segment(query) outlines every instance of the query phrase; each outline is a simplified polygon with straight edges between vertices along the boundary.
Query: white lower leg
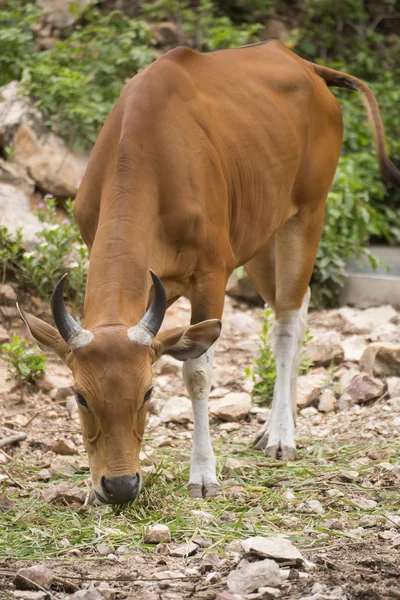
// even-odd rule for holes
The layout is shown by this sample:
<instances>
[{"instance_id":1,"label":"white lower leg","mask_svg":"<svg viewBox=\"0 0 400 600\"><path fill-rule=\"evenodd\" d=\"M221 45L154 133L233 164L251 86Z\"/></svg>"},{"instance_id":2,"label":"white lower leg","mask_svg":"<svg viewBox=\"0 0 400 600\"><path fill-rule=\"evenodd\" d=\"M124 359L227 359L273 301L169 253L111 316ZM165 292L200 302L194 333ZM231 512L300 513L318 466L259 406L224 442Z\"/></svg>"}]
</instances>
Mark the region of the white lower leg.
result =
<instances>
[{"instance_id":1,"label":"white lower leg","mask_svg":"<svg viewBox=\"0 0 400 600\"><path fill-rule=\"evenodd\" d=\"M183 366L183 375L186 387L192 402L194 421L193 443L189 484L189 489L192 496L209 496L215 494L219 485L216 476L216 463L210 436L208 410L208 399L210 391L214 351L214 347L210 347L199 359L187 360Z\"/></svg>"},{"instance_id":2,"label":"white lower leg","mask_svg":"<svg viewBox=\"0 0 400 600\"><path fill-rule=\"evenodd\" d=\"M301 358L301 353L303 342L307 327L307 317L309 302L310 302L311 292L310 288L308 288L303 300L302 306L298 314L297 351L292 365L291 380L291 393L292 411L294 422L296 424L297 408L297 381Z\"/></svg>"}]
</instances>

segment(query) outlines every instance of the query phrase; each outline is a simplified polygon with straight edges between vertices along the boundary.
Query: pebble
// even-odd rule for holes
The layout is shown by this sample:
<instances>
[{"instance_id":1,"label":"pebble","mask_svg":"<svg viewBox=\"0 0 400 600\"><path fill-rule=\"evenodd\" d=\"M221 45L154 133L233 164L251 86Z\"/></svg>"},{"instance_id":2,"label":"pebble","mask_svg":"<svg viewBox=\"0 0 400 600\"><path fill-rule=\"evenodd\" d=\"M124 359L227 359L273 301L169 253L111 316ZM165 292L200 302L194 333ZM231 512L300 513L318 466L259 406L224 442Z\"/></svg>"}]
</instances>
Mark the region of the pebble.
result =
<instances>
[{"instance_id":1,"label":"pebble","mask_svg":"<svg viewBox=\"0 0 400 600\"><path fill-rule=\"evenodd\" d=\"M272 558L278 560L293 560L297 562L303 562L304 559L300 551L293 545L289 539L283 537L277 536L264 537L260 536L256 536L242 540L241 545L246 554L253 554L264 557Z\"/></svg>"},{"instance_id":2,"label":"pebble","mask_svg":"<svg viewBox=\"0 0 400 600\"><path fill-rule=\"evenodd\" d=\"M373 527L376 525L377 521L376 517L372 515L365 515L359 519L359 524L361 527L368 528Z\"/></svg>"},{"instance_id":3,"label":"pebble","mask_svg":"<svg viewBox=\"0 0 400 600\"><path fill-rule=\"evenodd\" d=\"M246 564L239 568L229 573L227 580L228 588L233 592L241 594L248 594L261 587L279 587L282 581L278 564L274 561L269 559Z\"/></svg>"},{"instance_id":4,"label":"pebble","mask_svg":"<svg viewBox=\"0 0 400 600\"><path fill-rule=\"evenodd\" d=\"M319 400L318 407L318 411L326 413L328 412L332 412L336 409L337 405L336 398L334 392L330 389L326 389L321 395Z\"/></svg>"},{"instance_id":5,"label":"pebble","mask_svg":"<svg viewBox=\"0 0 400 600\"><path fill-rule=\"evenodd\" d=\"M361 497L352 500L352 503L359 508L365 510L372 510L376 508L377 504L377 502L371 499L365 497Z\"/></svg>"},{"instance_id":6,"label":"pebble","mask_svg":"<svg viewBox=\"0 0 400 600\"><path fill-rule=\"evenodd\" d=\"M86 493L82 490L67 483L63 483L49 487L42 492L42 496L44 500L49 503L78 503L83 504L86 497Z\"/></svg>"},{"instance_id":7,"label":"pebble","mask_svg":"<svg viewBox=\"0 0 400 600\"><path fill-rule=\"evenodd\" d=\"M308 500L298 505L297 509L299 512L306 513L323 514L324 510L321 503L317 500Z\"/></svg>"},{"instance_id":8,"label":"pebble","mask_svg":"<svg viewBox=\"0 0 400 600\"><path fill-rule=\"evenodd\" d=\"M14 583L17 588L23 590L37 590L37 586L49 590L54 580L54 573L44 565L39 564L34 566L21 568L17 571Z\"/></svg>"},{"instance_id":9,"label":"pebble","mask_svg":"<svg viewBox=\"0 0 400 600\"><path fill-rule=\"evenodd\" d=\"M193 555L198 550L198 545L193 542L188 542L182 544L171 546L169 548L169 552L170 556L175 557L185 557Z\"/></svg>"},{"instance_id":10,"label":"pebble","mask_svg":"<svg viewBox=\"0 0 400 600\"><path fill-rule=\"evenodd\" d=\"M64 439L59 439L51 448L55 453L64 456L71 456L77 454L77 449L75 445L70 441L68 441Z\"/></svg>"},{"instance_id":11,"label":"pebble","mask_svg":"<svg viewBox=\"0 0 400 600\"><path fill-rule=\"evenodd\" d=\"M356 471L349 470L347 471L342 471L340 474L341 478L345 481L351 482L356 481L359 479L359 473Z\"/></svg>"},{"instance_id":12,"label":"pebble","mask_svg":"<svg viewBox=\"0 0 400 600\"><path fill-rule=\"evenodd\" d=\"M104 600L104 596L103 595L100 591L93 587L89 587L91 588L80 590L76 592L72 595L71 600Z\"/></svg>"},{"instance_id":13,"label":"pebble","mask_svg":"<svg viewBox=\"0 0 400 600\"><path fill-rule=\"evenodd\" d=\"M247 417L250 411L252 402L250 394L243 392L239 393L229 393L223 399L211 400L209 402L209 410L211 414L225 421L239 421Z\"/></svg>"},{"instance_id":14,"label":"pebble","mask_svg":"<svg viewBox=\"0 0 400 600\"><path fill-rule=\"evenodd\" d=\"M165 525L161 524L154 524L146 533L144 539L144 543L151 544L156 544L164 542L168 543L171 542L171 533L169 527Z\"/></svg>"}]
</instances>

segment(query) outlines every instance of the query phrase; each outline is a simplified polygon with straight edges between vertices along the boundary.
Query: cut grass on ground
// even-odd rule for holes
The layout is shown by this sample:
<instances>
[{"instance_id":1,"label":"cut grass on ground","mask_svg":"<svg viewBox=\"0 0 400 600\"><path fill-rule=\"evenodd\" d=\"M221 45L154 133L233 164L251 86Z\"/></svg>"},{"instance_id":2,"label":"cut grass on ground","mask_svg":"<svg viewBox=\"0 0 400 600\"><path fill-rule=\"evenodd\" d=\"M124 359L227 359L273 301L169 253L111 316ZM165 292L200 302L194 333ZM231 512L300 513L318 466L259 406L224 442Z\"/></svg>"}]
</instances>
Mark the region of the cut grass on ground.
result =
<instances>
[{"instance_id":1,"label":"cut grass on ground","mask_svg":"<svg viewBox=\"0 0 400 600\"><path fill-rule=\"evenodd\" d=\"M52 478L47 484L35 481L37 471L20 457L4 466L6 470L22 487L7 490L15 504L14 508L0 514L0 557L37 560L53 556L71 556L72 551L77 559L90 558L100 543L106 543L116 549L121 546L150 552L153 548L143 542L146 529L155 522L169 525L174 542L189 540L198 534L212 541L212 547L222 553L225 545L233 540L258 535L287 534L296 545L302 548L331 545L341 538L357 539L372 535L372 529L358 530L360 517L373 514L382 526L390 522L391 515L399 515L398 496L400 441L380 446L386 455L384 461L364 460L370 444L364 443L345 444L327 439L302 446L299 462L284 464L267 459L260 453L230 439L228 455L226 441L222 440L215 443L222 484L221 497L205 500L189 498L186 488L189 474L188 460L181 449L159 448L151 455L156 469L145 477L143 492L135 505L120 507L89 506L84 509L43 502L41 490L65 480L87 490L87 473ZM377 502L369 511L358 506L360 498ZM350 482L346 474L348 470L359 472ZM341 521L343 528L332 528L332 520ZM321 502L322 513L318 514L320 509L309 501ZM295 494L293 498L288 497L289 490Z\"/></svg>"}]
</instances>

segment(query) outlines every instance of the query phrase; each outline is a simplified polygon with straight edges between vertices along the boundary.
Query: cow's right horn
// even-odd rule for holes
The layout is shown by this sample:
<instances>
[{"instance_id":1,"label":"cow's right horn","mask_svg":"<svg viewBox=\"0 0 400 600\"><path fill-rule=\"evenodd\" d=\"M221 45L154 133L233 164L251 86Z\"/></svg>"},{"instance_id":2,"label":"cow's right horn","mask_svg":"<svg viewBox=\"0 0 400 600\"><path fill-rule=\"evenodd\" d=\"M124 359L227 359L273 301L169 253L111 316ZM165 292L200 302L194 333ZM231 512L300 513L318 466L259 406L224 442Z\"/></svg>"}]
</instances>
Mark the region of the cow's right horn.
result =
<instances>
[{"instance_id":1,"label":"cow's right horn","mask_svg":"<svg viewBox=\"0 0 400 600\"><path fill-rule=\"evenodd\" d=\"M65 273L57 284L52 295L51 302L51 308L54 320L58 330L63 339L67 342L71 350L77 350L77 349L87 345L92 341L94 336L91 332L84 329L78 323L69 313L66 308L63 297L64 286L67 275Z\"/></svg>"}]
</instances>

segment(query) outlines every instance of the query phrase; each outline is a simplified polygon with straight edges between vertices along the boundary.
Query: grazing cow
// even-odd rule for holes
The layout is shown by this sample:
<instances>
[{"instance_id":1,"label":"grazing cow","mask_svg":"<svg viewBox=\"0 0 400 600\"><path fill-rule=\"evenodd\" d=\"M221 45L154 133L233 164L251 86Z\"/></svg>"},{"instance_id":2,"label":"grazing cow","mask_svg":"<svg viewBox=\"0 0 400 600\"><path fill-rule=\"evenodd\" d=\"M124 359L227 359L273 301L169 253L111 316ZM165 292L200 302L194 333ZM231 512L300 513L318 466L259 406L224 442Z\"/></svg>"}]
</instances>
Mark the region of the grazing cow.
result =
<instances>
[{"instance_id":1,"label":"grazing cow","mask_svg":"<svg viewBox=\"0 0 400 600\"><path fill-rule=\"evenodd\" d=\"M72 370L84 439L88 452L93 486L98 499L106 503L122 503L136 499L141 487L139 452L143 436L148 402L152 392L152 364L165 353L183 361L183 377L194 408L194 432L189 485L191 496L214 496L218 487L208 420L208 405L215 340L219 337L227 279L236 267L243 265L256 289L276 313L272 340L278 371L271 417L259 434L256 443L270 458L295 459L296 379L310 293L308 288L323 226L325 200L331 186L342 145L342 119L340 107L327 86L339 86L361 92L368 107L381 173L388 182L399 186L400 173L387 157L382 123L375 97L366 85L355 77L304 61L276 40L240 48L203 54L186 47L173 49L127 83L106 121L93 150L75 205L76 219L90 255L83 328L68 314L63 301L64 277L56 287L52 299L52 310L57 329L29 314L22 315L37 342L53 349ZM166 308L182 295L191 302L191 325L160 332Z\"/></svg>"}]
</instances>

